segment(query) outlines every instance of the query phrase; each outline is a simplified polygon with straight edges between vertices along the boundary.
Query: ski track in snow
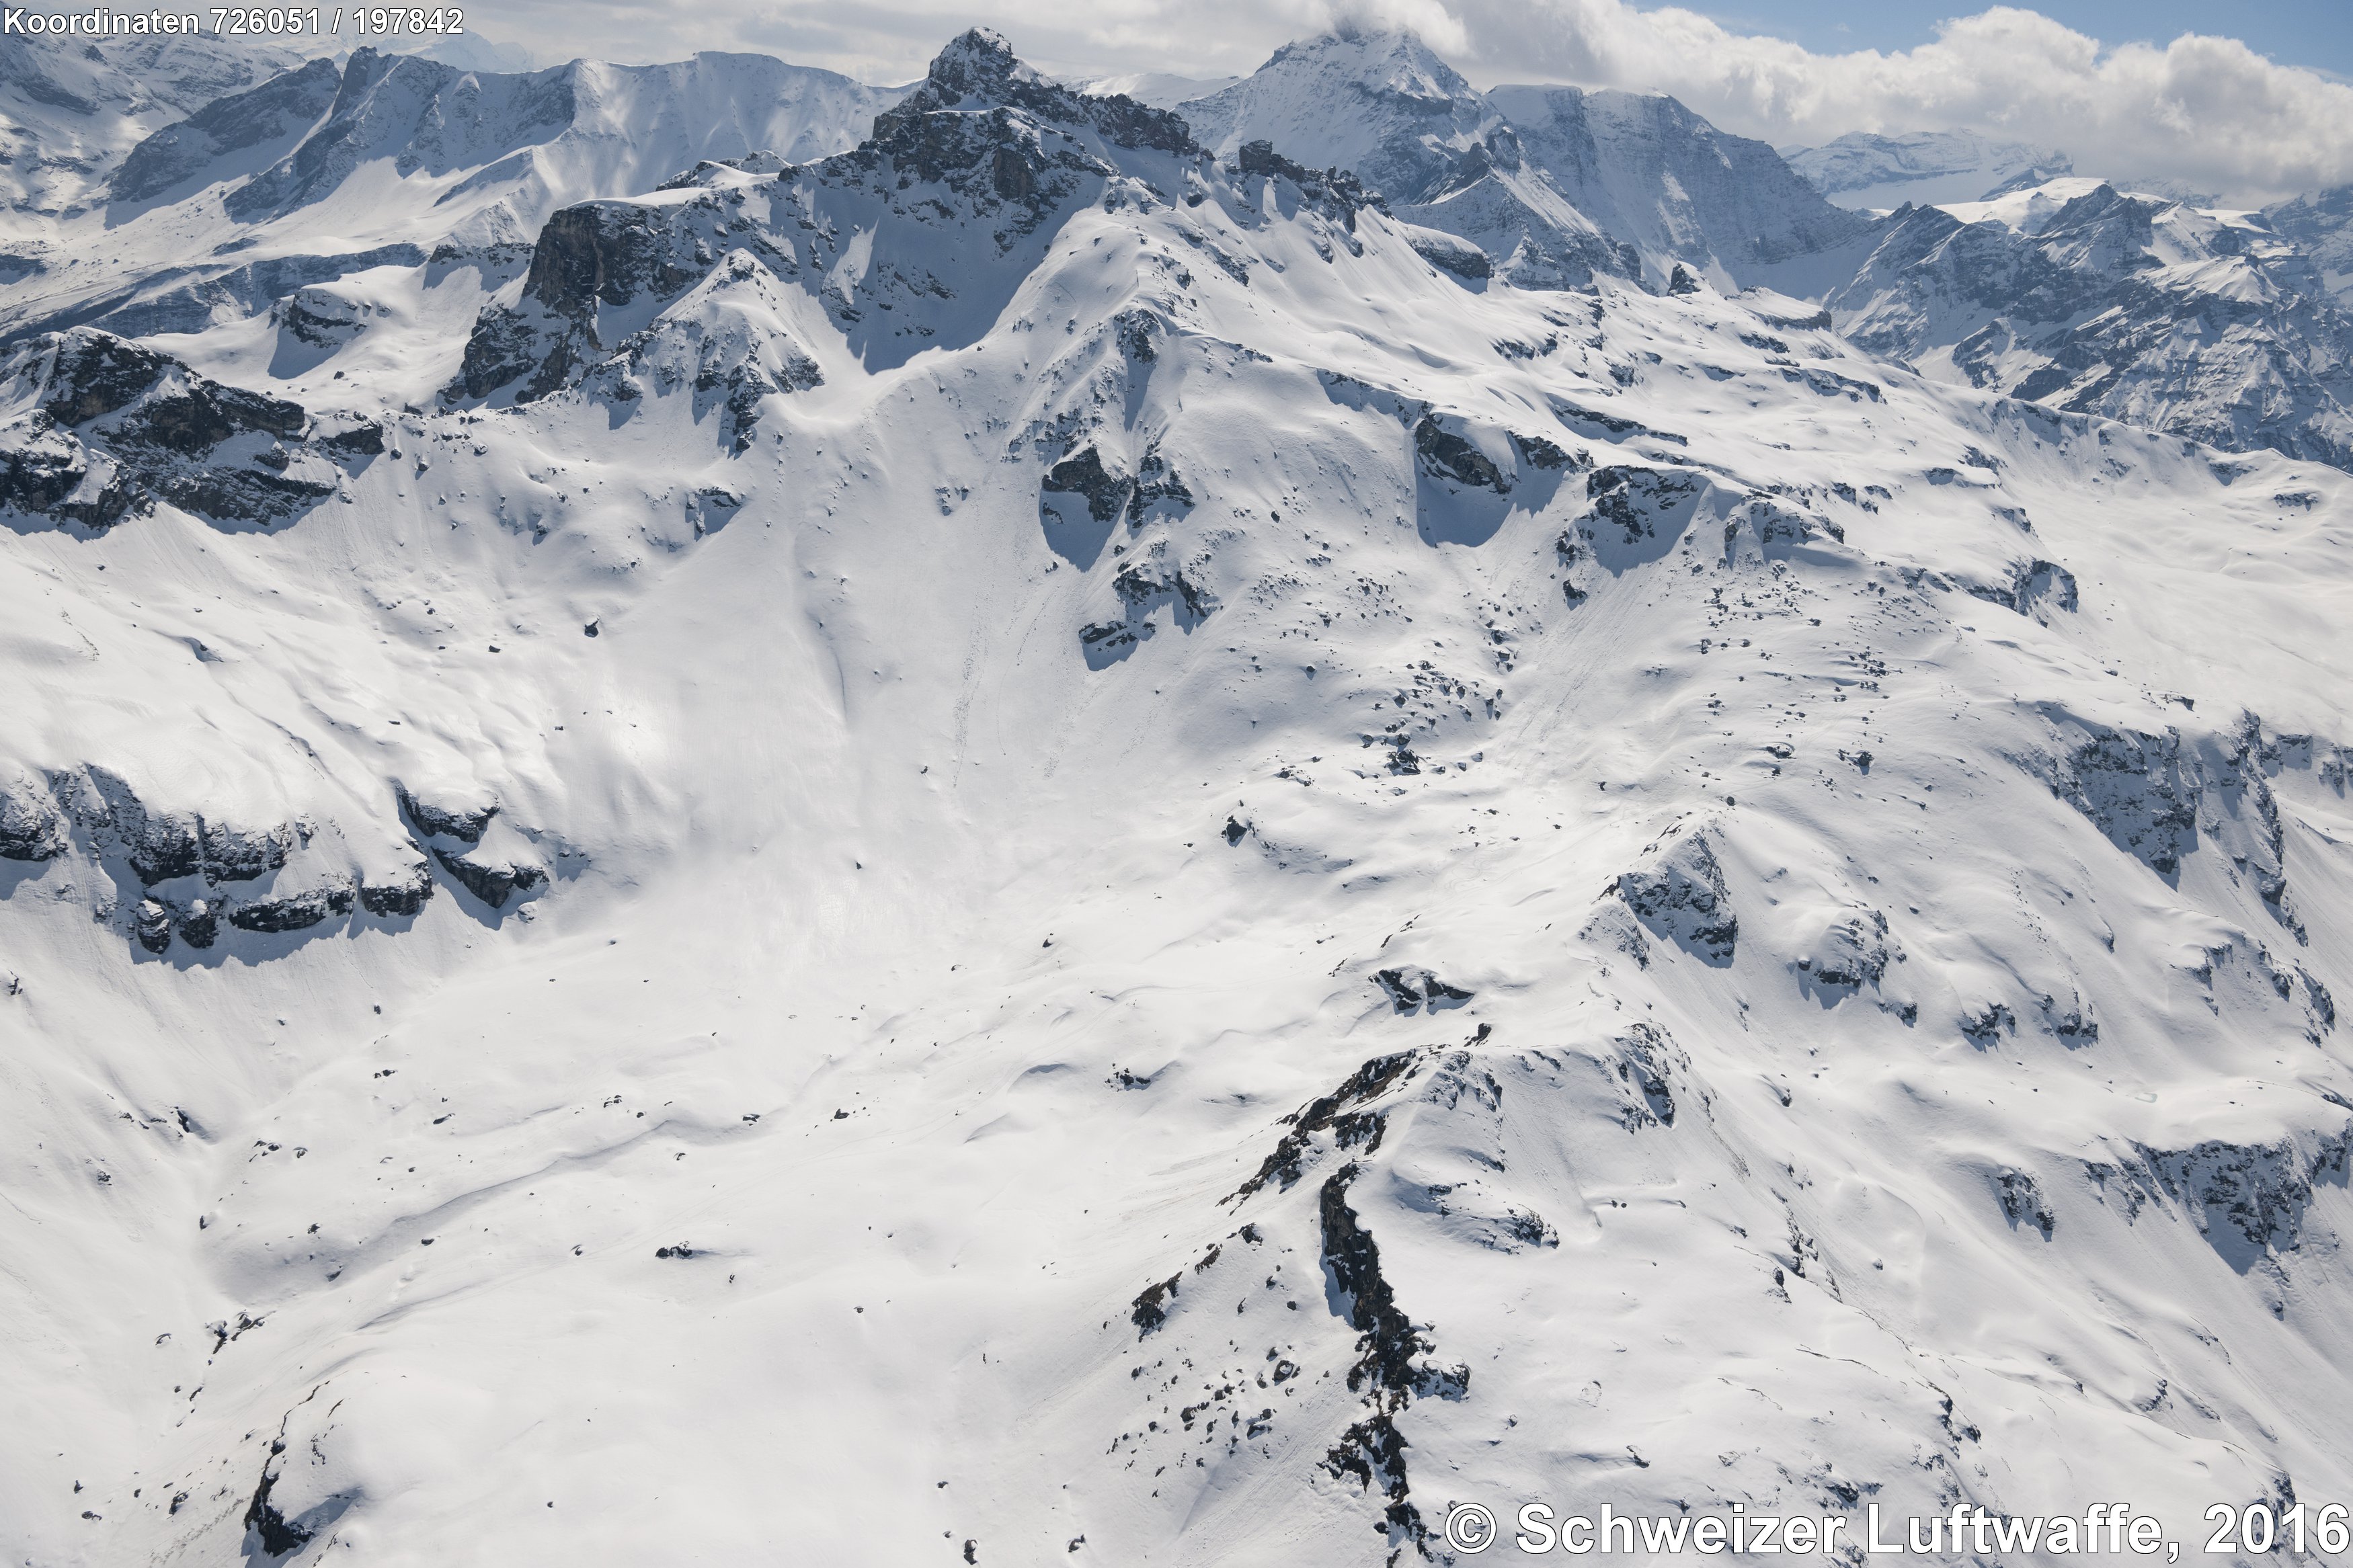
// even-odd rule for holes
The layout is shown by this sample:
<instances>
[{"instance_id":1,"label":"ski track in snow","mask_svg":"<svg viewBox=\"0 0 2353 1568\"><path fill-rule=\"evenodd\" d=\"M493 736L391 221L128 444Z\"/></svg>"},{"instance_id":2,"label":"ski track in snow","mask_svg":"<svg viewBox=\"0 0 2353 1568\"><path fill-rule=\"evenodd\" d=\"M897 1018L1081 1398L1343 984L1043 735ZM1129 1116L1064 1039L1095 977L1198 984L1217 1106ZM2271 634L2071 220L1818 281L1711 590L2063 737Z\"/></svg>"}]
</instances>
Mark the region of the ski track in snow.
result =
<instances>
[{"instance_id":1,"label":"ski track in snow","mask_svg":"<svg viewBox=\"0 0 2353 1568\"><path fill-rule=\"evenodd\" d=\"M1435 1558L1451 1500L1631 1511L2062 1511L2125 1498L2190 1542L2211 1501L2353 1500L2345 1235L2353 1098L2332 997L2353 994L2351 479L2332 468L2030 406L1874 360L1769 291L1525 290L1439 270L1421 231L1293 168L1250 174L1071 108L964 39L962 87L915 125L936 167L843 157L599 204L645 265L565 317L554 240L502 277L415 264L345 275L298 325L265 312L146 341L185 364L74 438L133 453L191 374L301 404L311 425L163 463L206 495L233 461L316 482L279 518L218 521L166 496L109 528L7 511L0 585L0 1095L6 1545L31 1563L813 1561L1364 1563ZM447 391L493 338L549 391ZM6 417L23 421L66 372L18 344ZM381 450L323 445L331 420L375 423Z\"/></svg>"}]
</instances>

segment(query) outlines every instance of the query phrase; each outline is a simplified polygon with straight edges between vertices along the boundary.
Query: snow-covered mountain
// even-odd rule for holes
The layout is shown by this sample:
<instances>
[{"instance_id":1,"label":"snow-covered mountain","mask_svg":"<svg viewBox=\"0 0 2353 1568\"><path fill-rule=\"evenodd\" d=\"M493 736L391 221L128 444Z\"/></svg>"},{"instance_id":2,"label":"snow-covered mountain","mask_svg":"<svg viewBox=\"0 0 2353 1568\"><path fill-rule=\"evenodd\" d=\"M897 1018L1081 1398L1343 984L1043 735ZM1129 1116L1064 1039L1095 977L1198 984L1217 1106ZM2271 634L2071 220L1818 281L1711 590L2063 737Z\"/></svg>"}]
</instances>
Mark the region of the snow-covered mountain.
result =
<instances>
[{"instance_id":1,"label":"snow-covered mountain","mask_svg":"<svg viewBox=\"0 0 2353 1568\"><path fill-rule=\"evenodd\" d=\"M2339 306L2353 307L2353 186L2341 186L2274 205L2263 210L2263 216L2274 231L2307 254L2319 270L2321 284Z\"/></svg>"},{"instance_id":2,"label":"snow-covered mountain","mask_svg":"<svg viewBox=\"0 0 2353 1568\"><path fill-rule=\"evenodd\" d=\"M475 268L492 288L521 262L543 221L558 207L600 195L639 194L705 160L809 159L852 145L904 89L880 89L763 56L706 53L675 64L633 68L584 61L523 75L466 71L420 55L385 55L363 47L340 67L322 58L224 98L142 140L113 174L105 205L59 226L33 254L41 272L0 308L0 332L94 322L137 333L185 331L263 310L297 289L379 267L419 268L434 254Z\"/></svg>"},{"instance_id":3,"label":"snow-covered mountain","mask_svg":"<svg viewBox=\"0 0 2353 1568\"><path fill-rule=\"evenodd\" d=\"M2353 323L2336 307L2313 261L2257 215L2209 211L2071 177L2013 193L1992 202L1898 211L1857 276L1827 298L1841 329L1857 342L1929 370L2046 405L2185 434L2234 450L2263 447L2341 466L2353 465Z\"/></svg>"},{"instance_id":4,"label":"snow-covered mountain","mask_svg":"<svg viewBox=\"0 0 2353 1568\"><path fill-rule=\"evenodd\" d=\"M2353 476L1922 374L1836 332L1815 300L1599 272L1576 291L1478 275L1409 203L1260 137L1212 153L1184 117L1048 82L976 31L839 153L708 159L552 210L503 276L464 258L385 262L159 332L88 323L16 337L0 365L0 1545L36 1563L1444 1563L1453 1504L1706 1516L2028 1513L2126 1500L2195 1550L2209 1504L2349 1498L2353 1077L2333 998L2353 985ZM349 122L413 128L319 186L341 139L164 202L295 255L341 255L357 190L449 195L499 136L450 131L445 163L388 99ZM2099 192L1950 227L2100 251L2235 242Z\"/></svg>"},{"instance_id":5,"label":"snow-covered mountain","mask_svg":"<svg viewBox=\"0 0 2353 1568\"><path fill-rule=\"evenodd\" d=\"M2075 411L2096 412L2237 449L2262 447L2342 465L2353 459L2348 324L2334 296L2349 253L2343 203L2319 198L2258 215L2219 214L2168 195L2119 195L2099 180L2069 176L2063 153L1957 132L1849 137L1783 158L1763 143L1724 134L1671 98L1560 87L1473 89L1410 32L1348 29L1285 47L1250 79L1179 109L1208 145L1227 155L1260 138L1304 163L1345 168L1388 198L1394 215L1477 247L1423 243L1434 265L1530 289L1577 289L1610 275L1672 284L1678 268L1727 288L1758 284L1825 304L1860 342L1927 371ZM1898 208L1876 220L1845 209L1885 204Z\"/></svg>"},{"instance_id":6,"label":"snow-covered mountain","mask_svg":"<svg viewBox=\"0 0 2353 1568\"><path fill-rule=\"evenodd\" d=\"M1766 144L1724 134L1666 96L1514 86L1480 93L1409 31L1345 29L1281 48L1257 73L1222 92L1178 107L1203 142L1223 156L1257 139L1309 165L1345 167L1388 197L1401 216L1477 244L1504 276L1523 287L1584 287L1597 273L1668 280L1678 262L1727 282L1748 281L1755 266L1852 241L1863 227L1795 176Z\"/></svg>"},{"instance_id":7,"label":"snow-covered mountain","mask_svg":"<svg viewBox=\"0 0 2353 1568\"><path fill-rule=\"evenodd\" d=\"M1781 154L1790 167L1839 206L1855 209L1894 208L1907 204L1920 206L1979 200L2074 174L2071 159L2060 150L1995 140L1968 132L1932 132L1892 135L1852 132L1820 146L1782 148Z\"/></svg>"},{"instance_id":8,"label":"snow-covered mountain","mask_svg":"<svg viewBox=\"0 0 2353 1568\"><path fill-rule=\"evenodd\" d=\"M288 49L188 36L112 38L64 45L10 44L0 51L0 232L13 247L42 235L48 226L41 220L77 216L95 198L118 163L146 135L297 63Z\"/></svg>"}]
</instances>

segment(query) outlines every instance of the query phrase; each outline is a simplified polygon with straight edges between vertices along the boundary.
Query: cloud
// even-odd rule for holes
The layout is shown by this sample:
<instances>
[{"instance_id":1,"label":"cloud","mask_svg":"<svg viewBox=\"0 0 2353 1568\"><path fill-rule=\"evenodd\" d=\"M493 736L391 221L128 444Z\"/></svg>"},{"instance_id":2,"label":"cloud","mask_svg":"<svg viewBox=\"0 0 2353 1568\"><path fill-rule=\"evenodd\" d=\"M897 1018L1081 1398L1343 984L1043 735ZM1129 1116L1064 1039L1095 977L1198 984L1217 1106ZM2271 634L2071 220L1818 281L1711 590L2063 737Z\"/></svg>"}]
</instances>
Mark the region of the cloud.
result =
<instances>
[{"instance_id":1,"label":"cloud","mask_svg":"<svg viewBox=\"0 0 2353 1568\"><path fill-rule=\"evenodd\" d=\"M2167 46L2106 45L2031 10L2002 6L1940 25L1936 38L1906 51L1820 55L1787 40L1741 35L1678 6L1644 10L1620 0L1095 0L1082 7L1053 0L712 0L683 10L618 0L497 0L475 15L493 38L522 44L548 61L580 53L618 59L673 58L697 48L754 48L876 81L912 80L945 39L970 25L994 26L1041 68L1060 72L1166 71L1200 77L1250 70L1287 40L1341 26L1411 27L1477 81L1551 81L1669 92L1724 128L1781 144L1821 142L1848 131L1959 130L2066 150L2081 171L2122 180L2161 179L2247 201L2353 180L2353 89L2312 70L2279 64L2229 38L2185 35Z\"/></svg>"},{"instance_id":2,"label":"cloud","mask_svg":"<svg viewBox=\"0 0 2353 1568\"><path fill-rule=\"evenodd\" d=\"M2316 72L2271 61L2235 39L2186 35L2161 47L2137 43L2111 47L2031 10L2003 6L1940 25L1936 39L1907 51L1818 55L1784 40L1740 36L1680 7L1643 12L1618 0L1455 0L1472 45L1466 63L1482 79L1527 77L1671 93L1725 129L1781 143L1822 142L1848 131L1963 130L2067 150L2081 171L2119 179L2162 178L2249 201L2353 180L2353 89Z\"/></svg>"}]
</instances>

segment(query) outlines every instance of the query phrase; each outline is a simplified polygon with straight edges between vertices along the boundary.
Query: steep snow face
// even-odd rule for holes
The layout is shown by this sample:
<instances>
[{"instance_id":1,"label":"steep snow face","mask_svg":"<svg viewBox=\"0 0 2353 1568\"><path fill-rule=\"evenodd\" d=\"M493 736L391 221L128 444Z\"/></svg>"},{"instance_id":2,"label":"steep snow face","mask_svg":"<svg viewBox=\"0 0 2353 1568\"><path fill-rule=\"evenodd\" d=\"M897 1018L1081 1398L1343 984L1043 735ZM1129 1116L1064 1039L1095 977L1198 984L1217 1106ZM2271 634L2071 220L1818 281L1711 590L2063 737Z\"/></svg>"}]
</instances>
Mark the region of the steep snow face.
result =
<instances>
[{"instance_id":1,"label":"steep snow face","mask_svg":"<svg viewBox=\"0 0 2353 1568\"><path fill-rule=\"evenodd\" d=\"M1146 106L1066 92L971 34L854 150L784 174L707 166L666 190L561 208L502 288L453 261L303 286L274 312L139 344L86 327L11 353L6 472L86 476L10 493L0 540L0 1243L5 1388L0 1539L36 1563L663 1562L764 1553L855 1563L1431 1560L1451 1500L1652 1512L2056 1511L2126 1497L2196 1541L2208 1501L2353 1496L2345 1284L2353 1082L2334 1001L2353 985L2352 478L1931 380L1865 355L1794 298L1710 289L1527 291L1433 265L1431 234L1267 149L1220 161ZM172 479L308 475L322 489L271 515L216 515ZM152 483L96 512L86 477L129 454Z\"/></svg>"},{"instance_id":2,"label":"steep snow face","mask_svg":"<svg viewBox=\"0 0 2353 1568\"><path fill-rule=\"evenodd\" d=\"M1672 261L1687 262L1729 282L1753 282L1763 267L1849 244L1864 233L1863 222L1827 203L1765 143L1722 132L1668 96L1563 88L1496 88L1489 99L1514 126L1526 158L1544 169L1571 203L1606 231L1635 247L1662 278Z\"/></svg>"},{"instance_id":3,"label":"steep snow face","mask_svg":"<svg viewBox=\"0 0 2353 1568\"><path fill-rule=\"evenodd\" d=\"M1349 169L1397 203L1417 203L1450 184L1498 118L1479 92L1409 31L1349 29L1286 45L1255 73L1219 92L1182 103L1177 108L1203 145L1229 158L1244 143L1263 139L1303 164Z\"/></svg>"},{"instance_id":4,"label":"steep snow face","mask_svg":"<svg viewBox=\"0 0 2353 1568\"><path fill-rule=\"evenodd\" d=\"M1524 287L1583 287L1598 273L1667 279L1679 261L1727 281L1748 279L1755 267L1854 239L1862 225L1826 203L1762 143L1724 134L1667 97L1554 88L1473 89L1409 31L1348 32L1288 45L1243 83L1179 107L1204 143L1224 154L1259 139L1303 163L1348 168L1389 199L1401 216L1472 241L1513 281Z\"/></svg>"},{"instance_id":5,"label":"steep snow face","mask_svg":"<svg viewBox=\"0 0 2353 1568\"><path fill-rule=\"evenodd\" d=\"M1897 213L1857 276L1827 298L1840 324L1856 342L1946 375L2039 402L2192 435L2229 448L2265 447L2343 466L2353 461L2353 336L2309 258L2255 215L2204 212L2156 197L2126 195L2101 182L2067 178L1988 202Z\"/></svg>"},{"instance_id":6,"label":"steep snow face","mask_svg":"<svg viewBox=\"0 0 2353 1568\"><path fill-rule=\"evenodd\" d=\"M100 194L110 174L145 135L295 64L291 50L176 36L57 44L13 44L0 53L0 198L6 205L5 229L11 240L37 237L47 231L42 220L78 216Z\"/></svg>"},{"instance_id":7,"label":"steep snow face","mask_svg":"<svg viewBox=\"0 0 2353 1568\"><path fill-rule=\"evenodd\" d=\"M422 266L433 253L477 265L498 282L520 261L550 212L588 197L641 193L703 161L816 158L855 143L902 93L759 56L708 53L666 66L626 67L584 62L522 76L463 71L431 58L360 49L341 68L315 60L157 131L126 157L107 207L61 229L41 252L45 270L34 285L14 290L0 321L19 331L93 322L136 333L185 331L262 310L294 289L384 265Z\"/></svg>"},{"instance_id":8,"label":"steep snow face","mask_svg":"<svg viewBox=\"0 0 2353 1568\"><path fill-rule=\"evenodd\" d=\"M1781 154L1791 168L1837 205L1857 210L1981 200L2017 185L2042 184L2073 173L2073 163L2063 151L1989 139L1969 132L1936 132L1895 135L1852 132L1819 147L1782 148Z\"/></svg>"}]
</instances>

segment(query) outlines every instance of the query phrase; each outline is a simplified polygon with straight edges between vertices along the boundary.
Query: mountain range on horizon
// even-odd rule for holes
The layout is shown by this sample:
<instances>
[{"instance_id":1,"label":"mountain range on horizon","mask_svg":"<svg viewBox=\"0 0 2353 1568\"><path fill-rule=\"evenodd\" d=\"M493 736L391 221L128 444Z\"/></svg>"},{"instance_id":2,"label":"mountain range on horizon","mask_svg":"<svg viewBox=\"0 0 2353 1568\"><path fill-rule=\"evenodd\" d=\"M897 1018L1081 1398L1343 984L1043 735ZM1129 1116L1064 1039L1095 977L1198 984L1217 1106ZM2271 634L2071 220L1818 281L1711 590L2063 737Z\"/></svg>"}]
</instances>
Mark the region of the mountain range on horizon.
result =
<instances>
[{"instance_id":1,"label":"mountain range on horizon","mask_svg":"<svg viewBox=\"0 0 2353 1568\"><path fill-rule=\"evenodd\" d=\"M413 54L268 58L186 44L0 57L0 1215L1 1387L0 1547L37 1564L658 1562L1451 1563L1461 1505L1694 1517L2062 1515L2122 1499L2194 1551L2210 1512L2352 1501L2353 1070L2333 999L2353 986L2352 187L2246 211L2077 173L2061 150L1891 132L1777 152L1655 94L1471 83L1408 31L1302 38L1240 79L1049 78L976 27L895 88L744 53L504 72Z\"/></svg>"},{"instance_id":2,"label":"mountain range on horizon","mask_svg":"<svg viewBox=\"0 0 2353 1568\"><path fill-rule=\"evenodd\" d=\"M1956 133L1848 137L1821 150L1784 149L1723 134L1666 96L1548 87L1475 89L1409 31L1353 29L1286 46L1249 79L1187 98L1187 79L1167 79L1164 102L1222 157L1258 139L1307 165L1348 170L1409 220L1476 247L1433 242L1432 257L1531 288L1577 288L1608 275L1667 286L1678 267L1723 289L1763 285L1828 305L1842 331L1931 374L2234 447L2257 445L2343 465L2353 454L2346 304L2353 281L2330 260L2347 247L2342 193L2317 193L2252 215L2076 177L2064 153ZM104 180L104 207L37 216L0 257L18 284L0 305L0 334L110 322L142 334L189 330L365 266L459 247L516 263L549 214L581 198L638 193L699 161L765 153L789 163L846 149L905 88L876 88L762 57L710 55L662 68L570 65L513 77L364 50L341 68L322 58L218 100L185 124L155 127ZM71 235L103 229L113 255L99 262ZM1942 196L1873 212L1855 197ZM666 127L652 142L629 129L642 121ZM321 232L335 236L332 254L308 255ZM76 143L122 137L96 128Z\"/></svg>"}]
</instances>

